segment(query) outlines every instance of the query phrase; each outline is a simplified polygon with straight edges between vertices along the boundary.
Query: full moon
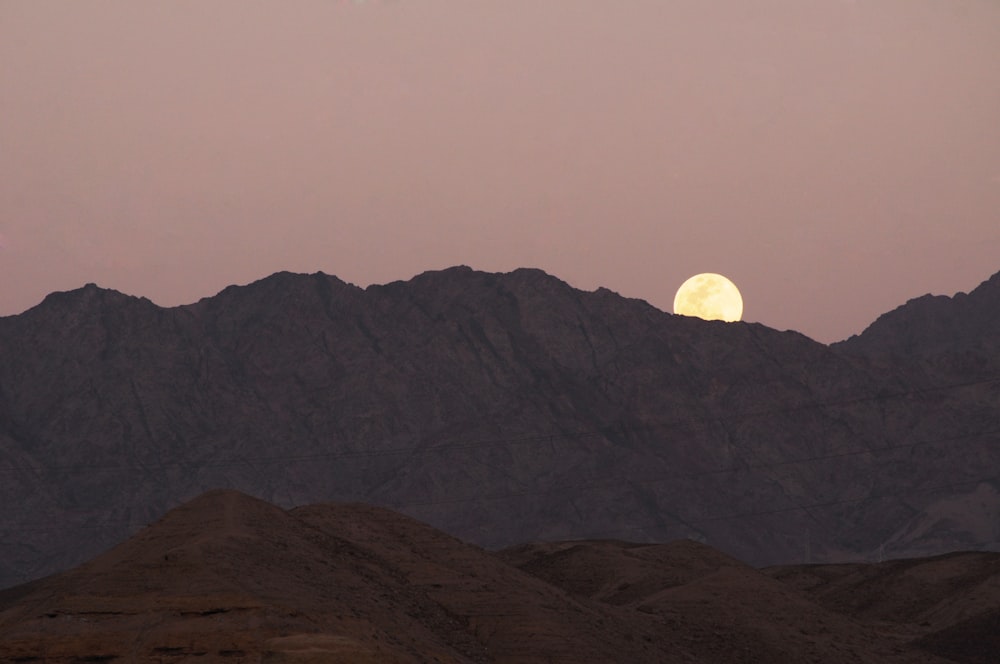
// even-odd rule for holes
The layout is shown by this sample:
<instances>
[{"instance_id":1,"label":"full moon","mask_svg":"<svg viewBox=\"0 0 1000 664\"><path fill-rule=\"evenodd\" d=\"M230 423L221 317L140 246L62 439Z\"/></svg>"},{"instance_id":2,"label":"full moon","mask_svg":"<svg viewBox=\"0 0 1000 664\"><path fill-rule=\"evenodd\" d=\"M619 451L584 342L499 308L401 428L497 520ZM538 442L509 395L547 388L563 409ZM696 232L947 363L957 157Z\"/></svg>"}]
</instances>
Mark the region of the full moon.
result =
<instances>
[{"instance_id":1,"label":"full moon","mask_svg":"<svg viewBox=\"0 0 1000 664\"><path fill-rule=\"evenodd\" d=\"M677 291L674 300L674 313L687 316L693 316L708 320L720 320L728 322L740 321L743 310L743 302L741 294L733 282L721 275L713 273L703 273L691 277L684 282Z\"/></svg>"}]
</instances>

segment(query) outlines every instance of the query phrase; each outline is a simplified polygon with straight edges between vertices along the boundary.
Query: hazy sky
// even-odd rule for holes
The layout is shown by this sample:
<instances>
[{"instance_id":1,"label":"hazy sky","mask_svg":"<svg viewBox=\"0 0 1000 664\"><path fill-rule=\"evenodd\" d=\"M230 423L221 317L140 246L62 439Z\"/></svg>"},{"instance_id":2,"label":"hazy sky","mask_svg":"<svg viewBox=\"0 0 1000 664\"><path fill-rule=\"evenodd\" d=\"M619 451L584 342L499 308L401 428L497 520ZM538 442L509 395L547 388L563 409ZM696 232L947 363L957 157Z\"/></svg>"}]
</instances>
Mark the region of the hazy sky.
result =
<instances>
[{"instance_id":1,"label":"hazy sky","mask_svg":"<svg viewBox=\"0 0 1000 664\"><path fill-rule=\"evenodd\" d=\"M920 294L967 291L1000 269L1000 2L991 0L381 0L0 0L0 315L19 313L52 292L94 282L167 305L187 303L280 270L331 273L363 287L461 263L490 272L537 266L585 290L603 286L670 311L676 288L694 272L717 271L736 281L746 299L744 318L830 342L860 331L878 315Z\"/></svg>"}]
</instances>

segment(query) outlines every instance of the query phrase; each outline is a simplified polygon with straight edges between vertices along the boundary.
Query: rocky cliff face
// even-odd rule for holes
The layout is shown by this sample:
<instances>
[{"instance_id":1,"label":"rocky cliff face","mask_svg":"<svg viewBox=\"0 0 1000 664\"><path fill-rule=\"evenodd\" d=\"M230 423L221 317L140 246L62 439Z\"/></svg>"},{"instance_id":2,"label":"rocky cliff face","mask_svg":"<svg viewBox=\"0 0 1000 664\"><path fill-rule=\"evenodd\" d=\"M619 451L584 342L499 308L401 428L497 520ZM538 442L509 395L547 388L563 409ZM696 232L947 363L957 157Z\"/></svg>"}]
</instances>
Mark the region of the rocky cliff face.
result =
<instances>
[{"instance_id":1,"label":"rocky cliff face","mask_svg":"<svg viewBox=\"0 0 1000 664\"><path fill-rule=\"evenodd\" d=\"M966 380L960 367L913 361L876 338L882 319L860 337L833 347L755 324L710 322L674 316L605 290L583 293L536 269L490 274L455 268L363 290L327 275L278 274L185 307L169 309L93 286L51 296L33 310L0 321L0 586L69 566L124 538L165 510L209 488L236 488L286 507L330 500L359 500L392 507L488 548L541 539L610 537L641 541L699 539L755 564L925 553L997 544L997 435L1000 388L981 371ZM994 328L986 324L963 335L964 349L997 363ZM968 295L970 316L989 317L975 293Z\"/></svg>"}]
</instances>

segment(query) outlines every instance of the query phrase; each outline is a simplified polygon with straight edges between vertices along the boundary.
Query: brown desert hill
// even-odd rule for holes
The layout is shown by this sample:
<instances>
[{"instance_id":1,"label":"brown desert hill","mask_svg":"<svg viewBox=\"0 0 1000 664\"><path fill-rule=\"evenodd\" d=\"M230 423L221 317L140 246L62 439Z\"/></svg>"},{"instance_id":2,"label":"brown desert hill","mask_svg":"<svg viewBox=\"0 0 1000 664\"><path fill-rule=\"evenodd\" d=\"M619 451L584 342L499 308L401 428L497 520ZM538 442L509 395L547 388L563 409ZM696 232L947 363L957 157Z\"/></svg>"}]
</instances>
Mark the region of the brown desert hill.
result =
<instances>
[{"instance_id":1,"label":"brown desert hill","mask_svg":"<svg viewBox=\"0 0 1000 664\"><path fill-rule=\"evenodd\" d=\"M797 589L777 581L748 566L705 545L689 541L650 545L608 541L529 544L500 552L499 556L512 564L573 594L660 617L669 628L714 651L716 661L739 662L764 662L922 661L927 655L915 651L910 634L892 634L844 612L821 607Z\"/></svg>"},{"instance_id":2,"label":"brown desert hill","mask_svg":"<svg viewBox=\"0 0 1000 664\"><path fill-rule=\"evenodd\" d=\"M573 550L586 552L589 542L538 546L497 557L389 510L363 505L315 505L288 511L233 491L212 491L183 505L120 545L76 569L0 593L0 660L26 662L368 662L690 662L694 663L779 661L943 664L943 660L823 608L795 590L705 546L686 542L650 547L597 541L586 565L571 565L561 588L503 561L516 556L523 563ZM599 600L600 593L579 593L572 577L590 566L602 567L599 578L618 574L642 584L643 592L627 603Z\"/></svg>"},{"instance_id":3,"label":"brown desert hill","mask_svg":"<svg viewBox=\"0 0 1000 664\"><path fill-rule=\"evenodd\" d=\"M236 492L217 490L185 504L123 544L74 570L43 580L3 606L0 615L0 658L4 661L182 661L203 656L216 661L289 661L391 662L582 661L591 655L601 661L667 662L668 652L654 644L654 620L626 621L609 609L580 603L560 591L499 562L486 553L388 511L365 506L322 505L291 513Z\"/></svg>"},{"instance_id":4,"label":"brown desert hill","mask_svg":"<svg viewBox=\"0 0 1000 664\"><path fill-rule=\"evenodd\" d=\"M666 544L639 544L613 540L593 541L568 541L549 543L533 543L509 548L496 553L505 562L578 596L584 596L617 606L632 605L663 589L687 584L724 568L748 568L745 564L706 545L689 540L681 540Z\"/></svg>"},{"instance_id":5,"label":"brown desert hill","mask_svg":"<svg viewBox=\"0 0 1000 664\"><path fill-rule=\"evenodd\" d=\"M910 636L914 643L926 650L956 661L977 664L996 662L1000 646L1000 554L987 552L959 552L929 558L894 560L873 564L782 566L764 569L765 574L803 592L823 607L867 623Z\"/></svg>"},{"instance_id":6,"label":"brown desert hill","mask_svg":"<svg viewBox=\"0 0 1000 664\"><path fill-rule=\"evenodd\" d=\"M608 538L658 542L687 538L702 541L755 565L871 559L882 548L894 557L997 546L1000 540L997 423L1000 419L1000 382L930 372L925 365L871 358L753 323L725 323L675 316L603 289L586 293L536 269L496 274L455 267L364 290L328 275L280 273L187 306L168 308L92 285L50 297L22 315L0 318L0 588L70 567L127 537L168 509L212 487L235 488L283 507L328 502L366 502L398 510L475 544L495 549L531 541Z\"/></svg>"}]
</instances>

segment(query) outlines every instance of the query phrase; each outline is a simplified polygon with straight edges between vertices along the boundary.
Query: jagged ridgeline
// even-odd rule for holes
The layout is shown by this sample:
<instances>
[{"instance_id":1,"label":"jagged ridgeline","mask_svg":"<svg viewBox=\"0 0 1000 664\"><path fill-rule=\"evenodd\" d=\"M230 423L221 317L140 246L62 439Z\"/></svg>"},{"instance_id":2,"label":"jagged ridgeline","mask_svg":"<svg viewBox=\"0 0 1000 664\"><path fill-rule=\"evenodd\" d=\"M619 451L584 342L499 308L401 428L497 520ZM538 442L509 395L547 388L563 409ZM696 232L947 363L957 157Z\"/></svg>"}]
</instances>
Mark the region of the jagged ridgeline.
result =
<instances>
[{"instance_id":1,"label":"jagged ridgeline","mask_svg":"<svg viewBox=\"0 0 1000 664\"><path fill-rule=\"evenodd\" d=\"M862 335L832 347L757 324L706 321L671 315L604 289L584 293L536 269L497 274L454 268L364 290L324 274L278 274L183 307L168 308L91 285L51 296L26 313L0 320L0 587L74 565L119 541L180 502L211 488L235 488L284 507L328 501L360 501L396 508L470 542L496 548L534 540L609 538L639 541L701 540L753 564L869 559L997 546L1000 444L1000 279L996 276L965 297L918 299L883 317Z\"/></svg>"}]
</instances>

